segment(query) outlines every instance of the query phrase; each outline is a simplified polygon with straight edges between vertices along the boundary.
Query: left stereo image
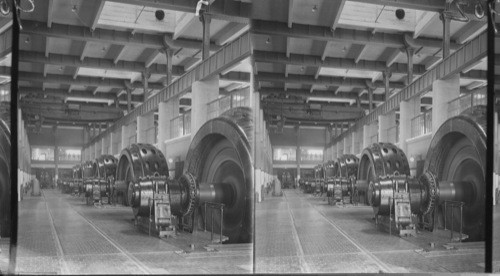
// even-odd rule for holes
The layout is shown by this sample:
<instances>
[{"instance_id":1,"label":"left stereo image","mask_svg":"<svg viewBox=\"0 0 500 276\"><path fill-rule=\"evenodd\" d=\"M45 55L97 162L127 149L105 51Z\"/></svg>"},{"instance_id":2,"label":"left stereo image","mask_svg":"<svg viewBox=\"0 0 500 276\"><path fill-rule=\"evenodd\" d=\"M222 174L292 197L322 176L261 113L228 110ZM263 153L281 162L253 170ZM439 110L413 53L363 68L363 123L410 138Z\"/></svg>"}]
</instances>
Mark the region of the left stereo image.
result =
<instances>
[{"instance_id":1,"label":"left stereo image","mask_svg":"<svg viewBox=\"0 0 500 276\"><path fill-rule=\"evenodd\" d=\"M18 8L20 29L19 40L18 127L20 183L22 191L18 211L17 251L13 274L236 274L253 272L253 207L254 197L253 174L253 96L250 78L251 72L249 23L215 16L207 10L208 1L188 1L172 5L166 2L134 1L62 0L40 1L21 0ZM212 11L222 8L213 4ZM239 6L241 1L230 1Z\"/></svg>"}]
</instances>

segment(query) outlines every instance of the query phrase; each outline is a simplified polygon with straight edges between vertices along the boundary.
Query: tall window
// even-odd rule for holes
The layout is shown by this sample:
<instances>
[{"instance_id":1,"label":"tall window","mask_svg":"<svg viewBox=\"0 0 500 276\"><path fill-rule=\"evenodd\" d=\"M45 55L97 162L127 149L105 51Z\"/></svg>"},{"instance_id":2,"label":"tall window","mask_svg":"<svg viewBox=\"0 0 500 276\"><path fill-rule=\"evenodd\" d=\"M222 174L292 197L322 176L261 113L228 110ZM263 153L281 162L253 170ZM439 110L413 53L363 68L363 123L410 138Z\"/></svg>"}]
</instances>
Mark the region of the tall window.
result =
<instances>
[{"instance_id":1,"label":"tall window","mask_svg":"<svg viewBox=\"0 0 500 276\"><path fill-rule=\"evenodd\" d=\"M278 161L296 161L296 149L293 147L276 147L274 148L273 149L273 160Z\"/></svg>"},{"instance_id":2,"label":"tall window","mask_svg":"<svg viewBox=\"0 0 500 276\"><path fill-rule=\"evenodd\" d=\"M81 160L81 151L80 149L61 147L59 147L58 150L58 157L59 161L67 161L80 162Z\"/></svg>"},{"instance_id":3,"label":"tall window","mask_svg":"<svg viewBox=\"0 0 500 276\"><path fill-rule=\"evenodd\" d=\"M37 161L54 161L54 148L52 147L32 147L32 152L31 159Z\"/></svg>"},{"instance_id":4,"label":"tall window","mask_svg":"<svg viewBox=\"0 0 500 276\"><path fill-rule=\"evenodd\" d=\"M323 149L321 148L316 148L302 147L300 150L300 155L301 161L319 161L319 162L323 161Z\"/></svg>"}]
</instances>

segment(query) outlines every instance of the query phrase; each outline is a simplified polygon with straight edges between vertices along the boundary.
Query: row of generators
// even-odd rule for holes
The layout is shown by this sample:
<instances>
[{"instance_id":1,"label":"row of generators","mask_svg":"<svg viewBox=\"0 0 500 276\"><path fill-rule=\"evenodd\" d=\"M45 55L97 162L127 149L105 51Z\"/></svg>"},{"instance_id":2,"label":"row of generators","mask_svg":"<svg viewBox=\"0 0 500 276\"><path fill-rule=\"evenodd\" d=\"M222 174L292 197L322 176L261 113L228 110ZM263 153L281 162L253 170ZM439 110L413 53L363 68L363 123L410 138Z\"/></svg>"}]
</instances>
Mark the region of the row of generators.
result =
<instances>
[{"instance_id":1,"label":"row of generators","mask_svg":"<svg viewBox=\"0 0 500 276\"><path fill-rule=\"evenodd\" d=\"M423 172L416 176L410 175L410 167L405 153L392 143L375 143L363 150L359 158L351 154L344 154L334 161L329 161L315 168L315 184L326 189L329 204L360 204L372 206L377 224L381 222L398 231L400 235L416 235L416 228L429 230L448 229L459 234L454 237L459 240L478 241L484 240L485 208L486 135L486 106L477 106L464 111L461 115L446 120L433 136L427 153Z\"/></svg>"},{"instance_id":2,"label":"row of generators","mask_svg":"<svg viewBox=\"0 0 500 276\"><path fill-rule=\"evenodd\" d=\"M74 167L73 179L63 181L63 192L70 192L84 195L89 205L97 204L119 204L131 207L137 224L146 226L149 231L153 230L160 236L167 236L178 230L192 232L200 229L204 229L218 233L229 243L247 243L252 241L253 181L253 169L251 152L252 132L252 114L250 108L238 107L225 112L220 116L205 123L193 137L187 154L183 174L175 179L169 176L168 165L163 153L153 145L145 144L134 144L122 150L118 159L110 155L103 155L95 159Z\"/></svg>"}]
</instances>

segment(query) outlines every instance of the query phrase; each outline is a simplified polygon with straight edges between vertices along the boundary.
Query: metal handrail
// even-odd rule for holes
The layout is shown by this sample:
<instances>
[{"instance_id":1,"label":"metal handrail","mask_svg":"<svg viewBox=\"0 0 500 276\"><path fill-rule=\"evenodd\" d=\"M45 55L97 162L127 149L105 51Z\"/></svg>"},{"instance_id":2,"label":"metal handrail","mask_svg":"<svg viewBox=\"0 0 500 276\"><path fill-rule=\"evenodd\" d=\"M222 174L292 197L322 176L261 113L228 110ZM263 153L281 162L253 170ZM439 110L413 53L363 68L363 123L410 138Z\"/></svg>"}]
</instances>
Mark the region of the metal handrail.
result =
<instances>
[{"instance_id":1,"label":"metal handrail","mask_svg":"<svg viewBox=\"0 0 500 276\"><path fill-rule=\"evenodd\" d=\"M170 138L172 139L186 135L191 134L191 111L189 111L185 113L171 119L170 129L171 131L171 136Z\"/></svg>"},{"instance_id":2,"label":"metal handrail","mask_svg":"<svg viewBox=\"0 0 500 276\"><path fill-rule=\"evenodd\" d=\"M220 211L220 241L221 245L223 241L222 239L223 235L222 236L223 230L223 220L224 206L226 206L222 203L208 202L204 202L204 208L205 212L204 221L204 230L206 233L206 227L207 223L206 218L207 220L207 207L211 209L212 209L211 214L211 241L213 241L213 211L217 209L221 210Z\"/></svg>"},{"instance_id":3,"label":"metal handrail","mask_svg":"<svg viewBox=\"0 0 500 276\"><path fill-rule=\"evenodd\" d=\"M466 94L465 94L454 99L448 102L448 118L458 115L465 110L472 107L479 105L486 105L487 101L486 92L484 91L478 91Z\"/></svg>"},{"instance_id":4,"label":"metal handrail","mask_svg":"<svg viewBox=\"0 0 500 276\"><path fill-rule=\"evenodd\" d=\"M419 137L419 136L432 132L432 109L430 109L418 115L411 119L411 138Z\"/></svg>"},{"instance_id":5,"label":"metal handrail","mask_svg":"<svg viewBox=\"0 0 500 276\"><path fill-rule=\"evenodd\" d=\"M463 208L465 204L465 202L457 201L451 201L447 200L445 201L444 202L444 229L447 230L446 227L447 223L446 225L447 206L450 206L452 211L451 212L450 217L451 215L451 228L450 230L451 234L450 241L453 241L453 233L454 229L453 218L453 209L455 208L459 208L460 212L460 243L462 240L463 218Z\"/></svg>"},{"instance_id":6,"label":"metal handrail","mask_svg":"<svg viewBox=\"0 0 500 276\"><path fill-rule=\"evenodd\" d=\"M207 115L208 119L212 119L217 117L224 112L235 107L250 106L250 100L248 96L248 91L245 90L243 91L234 92L229 95L219 98L207 103Z\"/></svg>"}]
</instances>

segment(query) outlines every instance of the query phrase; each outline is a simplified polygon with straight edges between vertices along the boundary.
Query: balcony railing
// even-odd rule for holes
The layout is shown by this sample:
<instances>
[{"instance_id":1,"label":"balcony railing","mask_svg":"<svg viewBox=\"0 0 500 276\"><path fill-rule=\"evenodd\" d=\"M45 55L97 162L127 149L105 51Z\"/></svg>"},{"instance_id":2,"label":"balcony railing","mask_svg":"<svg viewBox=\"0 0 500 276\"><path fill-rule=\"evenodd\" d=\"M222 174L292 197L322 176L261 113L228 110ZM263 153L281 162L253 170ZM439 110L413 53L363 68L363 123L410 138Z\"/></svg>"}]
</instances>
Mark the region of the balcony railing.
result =
<instances>
[{"instance_id":1,"label":"balcony railing","mask_svg":"<svg viewBox=\"0 0 500 276\"><path fill-rule=\"evenodd\" d=\"M231 93L231 94L208 103L207 106L208 120L212 119L217 117L224 112L232 108L246 106L250 106L250 100L248 96L249 95L248 91L244 90L243 91L235 92Z\"/></svg>"},{"instance_id":2,"label":"balcony railing","mask_svg":"<svg viewBox=\"0 0 500 276\"><path fill-rule=\"evenodd\" d=\"M449 102L448 107L448 118L450 118L458 115L467 109L479 105L486 105L487 101L486 92L484 91L479 91L467 94L466 94L455 99Z\"/></svg>"},{"instance_id":3,"label":"balcony railing","mask_svg":"<svg viewBox=\"0 0 500 276\"><path fill-rule=\"evenodd\" d=\"M398 143L399 141L399 125L397 125L392 127L388 129L387 130L387 137L389 142Z\"/></svg>"},{"instance_id":4,"label":"balcony railing","mask_svg":"<svg viewBox=\"0 0 500 276\"><path fill-rule=\"evenodd\" d=\"M432 109L430 109L415 117L411 120L411 138L419 137L420 136L431 132L432 130Z\"/></svg>"},{"instance_id":5,"label":"balcony railing","mask_svg":"<svg viewBox=\"0 0 500 276\"><path fill-rule=\"evenodd\" d=\"M172 139L186 135L189 135L191 132L191 111L189 111L185 113L172 119L170 124L171 130L171 139Z\"/></svg>"}]
</instances>

